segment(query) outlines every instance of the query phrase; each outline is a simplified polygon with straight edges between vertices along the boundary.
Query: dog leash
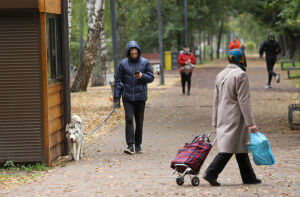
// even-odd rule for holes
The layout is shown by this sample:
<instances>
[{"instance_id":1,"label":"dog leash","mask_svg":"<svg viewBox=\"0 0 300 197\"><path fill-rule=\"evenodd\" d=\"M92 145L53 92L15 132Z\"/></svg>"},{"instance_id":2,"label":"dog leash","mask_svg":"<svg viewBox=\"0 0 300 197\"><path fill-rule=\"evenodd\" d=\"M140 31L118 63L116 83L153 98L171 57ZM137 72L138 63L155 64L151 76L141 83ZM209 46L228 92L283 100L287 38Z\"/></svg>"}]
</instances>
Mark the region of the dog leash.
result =
<instances>
[{"instance_id":1,"label":"dog leash","mask_svg":"<svg viewBox=\"0 0 300 197\"><path fill-rule=\"evenodd\" d=\"M115 110L119 105L118 103L117 105L115 105L113 109L103 122L99 125L96 129L89 133L88 134L84 133L84 135L89 136L93 134L101 127L102 127L102 126L111 116L114 112Z\"/></svg>"}]
</instances>

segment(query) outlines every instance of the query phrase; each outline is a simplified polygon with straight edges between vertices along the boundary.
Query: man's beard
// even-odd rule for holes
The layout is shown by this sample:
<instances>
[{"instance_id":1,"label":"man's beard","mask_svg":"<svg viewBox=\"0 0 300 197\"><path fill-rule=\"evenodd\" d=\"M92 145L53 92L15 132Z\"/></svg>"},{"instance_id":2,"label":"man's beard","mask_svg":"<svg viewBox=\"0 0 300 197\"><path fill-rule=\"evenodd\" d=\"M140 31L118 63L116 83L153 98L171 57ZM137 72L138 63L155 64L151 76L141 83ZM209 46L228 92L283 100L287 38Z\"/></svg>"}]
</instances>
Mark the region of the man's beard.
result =
<instances>
[{"instance_id":1,"label":"man's beard","mask_svg":"<svg viewBox=\"0 0 300 197\"><path fill-rule=\"evenodd\" d=\"M139 59L138 57L136 58L134 58L130 57L130 61L134 63L137 63Z\"/></svg>"}]
</instances>

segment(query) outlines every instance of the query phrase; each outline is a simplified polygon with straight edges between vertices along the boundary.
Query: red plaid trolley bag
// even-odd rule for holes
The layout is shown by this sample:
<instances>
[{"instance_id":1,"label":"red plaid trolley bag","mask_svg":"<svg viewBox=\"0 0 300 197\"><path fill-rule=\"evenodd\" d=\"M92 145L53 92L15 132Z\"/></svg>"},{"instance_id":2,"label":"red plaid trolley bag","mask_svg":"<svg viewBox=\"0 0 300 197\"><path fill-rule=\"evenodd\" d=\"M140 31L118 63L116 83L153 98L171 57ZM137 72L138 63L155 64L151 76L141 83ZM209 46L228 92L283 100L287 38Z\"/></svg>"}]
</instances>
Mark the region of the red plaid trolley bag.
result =
<instances>
[{"instance_id":1,"label":"red plaid trolley bag","mask_svg":"<svg viewBox=\"0 0 300 197\"><path fill-rule=\"evenodd\" d=\"M211 132L206 136L207 135L202 135L200 136L195 138L192 143L186 143L184 147L179 150L177 154L175 159L171 161L171 166L174 170L175 171L171 174L171 178L175 172L178 172L179 176L178 176L176 181L178 185L182 185L184 182L184 176L187 174L191 174L196 176L191 179L192 180L192 184L195 186L199 185L200 180L197 176L198 172L199 174L200 169L216 140L216 139L211 143L210 144L209 136L210 136L212 132Z\"/></svg>"}]
</instances>

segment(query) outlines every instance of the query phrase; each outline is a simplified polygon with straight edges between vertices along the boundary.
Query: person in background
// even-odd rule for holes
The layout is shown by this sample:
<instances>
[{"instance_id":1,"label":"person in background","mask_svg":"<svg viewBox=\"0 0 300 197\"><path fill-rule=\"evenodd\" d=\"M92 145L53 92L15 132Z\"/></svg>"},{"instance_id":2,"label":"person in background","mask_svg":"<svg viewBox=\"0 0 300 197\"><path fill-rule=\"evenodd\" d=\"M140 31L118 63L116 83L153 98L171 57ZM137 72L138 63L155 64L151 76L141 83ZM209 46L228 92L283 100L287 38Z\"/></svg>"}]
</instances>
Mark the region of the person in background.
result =
<instances>
[{"instance_id":1,"label":"person in background","mask_svg":"<svg viewBox=\"0 0 300 197\"><path fill-rule=\"evenodd\" d=\"M234 36L233 38L233 42L232 40L229 45L229 49L234 49L241 48L241 45L238 39L237 40L237 36Z\"/></svg>"},{"instance_id":2,"label":"person in background","mask_svg":"<svg viewBox=\"0 0 300 197\"><path fill-rule=\"evenodd\" d=\"M188 86L187 95L190 95L191 86L191 82L192 70L187 75L184 71L183 73L183 67L189 64L196 64L196 60L194 55L190 51L190 49L188 45L186 45L184 46L184 50L178 57L178 63L180 67L181 80L182 84L182 94L185 94L185 85L187 81Z\"/></svg>"},{"instance_id":3,"label":"person in background","mask_svg":"<svg viewBox=\"0 0 300 197\"><path fill-rule=\"evenodd\" d=\"M247 143L250 138L250 133L255 133L258 129L255 123L252 112L250 102L250 93L248 76L246 70L247 63L245 54L239 49L233 49L228 52L228 58L229 64L216 77L214 97L213 107L212 124L213 130L217 135L218 153L207 169L203 176L203 178L209 182L213 186L220 186L220 184L217 180L219 174L221 173L234 153L238 164L241 176L244 184L256 184L261 183L261 180L257 178L249 160Z\"/></svg>"},{"instance_id":4,"label":"person in background","mask_svg":"<svg viewBox=\"0 0 300 197\"><path fill-rule=\"evenodd\" d=\"M120 63L116 78L114 92L114 101L115 105L119 105L121 96L122 96L123 103L125 111L125 128L126 142L128 146L124 151L125 153L130 154L134 154L134 144L135 146L135 153L142 153L142 147L141 149L142 140L143 126L145 105L147 98L147 84L152 82L154 79L152 68L148 60L142 57L141 56L141 51L140 47L136 41L129 41L127 48L127 58L123 59ZM136 128L134 133L133 117L135 118Z\"/></svg>"},{"instance_id":5,"label":"person in background","mask_svg":"<svg viewBox=\"0 0 300 197\"><path fill-rule=\"evenodd\" d=\"M278 55L280 54L281 50L279 43L275 40L275 38L274 34L270 33L267 40L263 43L259 51L260 57L262 57L264 52L266 53L266 60L268 75L268 83L266 87L264 88L268 89L271 88L271 83L273 75L274 76L278 84L280 81L280 75L275 73L273 70Z\"/></svg>"}]
</instances>

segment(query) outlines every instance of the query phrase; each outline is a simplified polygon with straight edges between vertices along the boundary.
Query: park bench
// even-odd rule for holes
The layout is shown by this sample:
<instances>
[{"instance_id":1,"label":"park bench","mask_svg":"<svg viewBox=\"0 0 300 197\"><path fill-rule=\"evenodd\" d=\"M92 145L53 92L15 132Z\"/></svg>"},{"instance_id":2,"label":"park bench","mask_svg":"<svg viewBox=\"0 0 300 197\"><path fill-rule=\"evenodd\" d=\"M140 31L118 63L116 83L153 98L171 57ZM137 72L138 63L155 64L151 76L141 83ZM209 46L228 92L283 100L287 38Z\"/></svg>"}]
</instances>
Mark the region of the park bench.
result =
<instances>
[{"instance_id":1,"label":"park bench","mask_svg":"<svg viewBox=\"0 0 300 197\"><path fill-rule=\"evenodd\" d=\"M281 63L281 70L284 70L284 64L288 63L292 63L293 67L295 67L295 63L297 55L297 51L295 51L295 53L293 55L292 59L286 60L282 60Z\"/></svg>"},{"instance_id":2,"label":"park bench","mask_svg":"<svg viewBox=\"0 0 300 197\"><path fill-rule=\"evenodd\" d=\"M288 108L288 115L289 125L291 129L300 129L300 108L300 104L290 104ZM299 111L299 120L298 120L299 122L293 122L294 117L293 116L293 112L295 111Z\"/></svg>"},{"instance_id":3,"label":"park bench","mask_svg":"<svg viewBox=\"0 0 300 197\"><path fill-rule=\"evenodd\" d=\"M287 69L288 79L291 79L292 78L290 74L292 70L300 70L300 66L296 67L288 67Z\"/></svg>"}]
</instances>

